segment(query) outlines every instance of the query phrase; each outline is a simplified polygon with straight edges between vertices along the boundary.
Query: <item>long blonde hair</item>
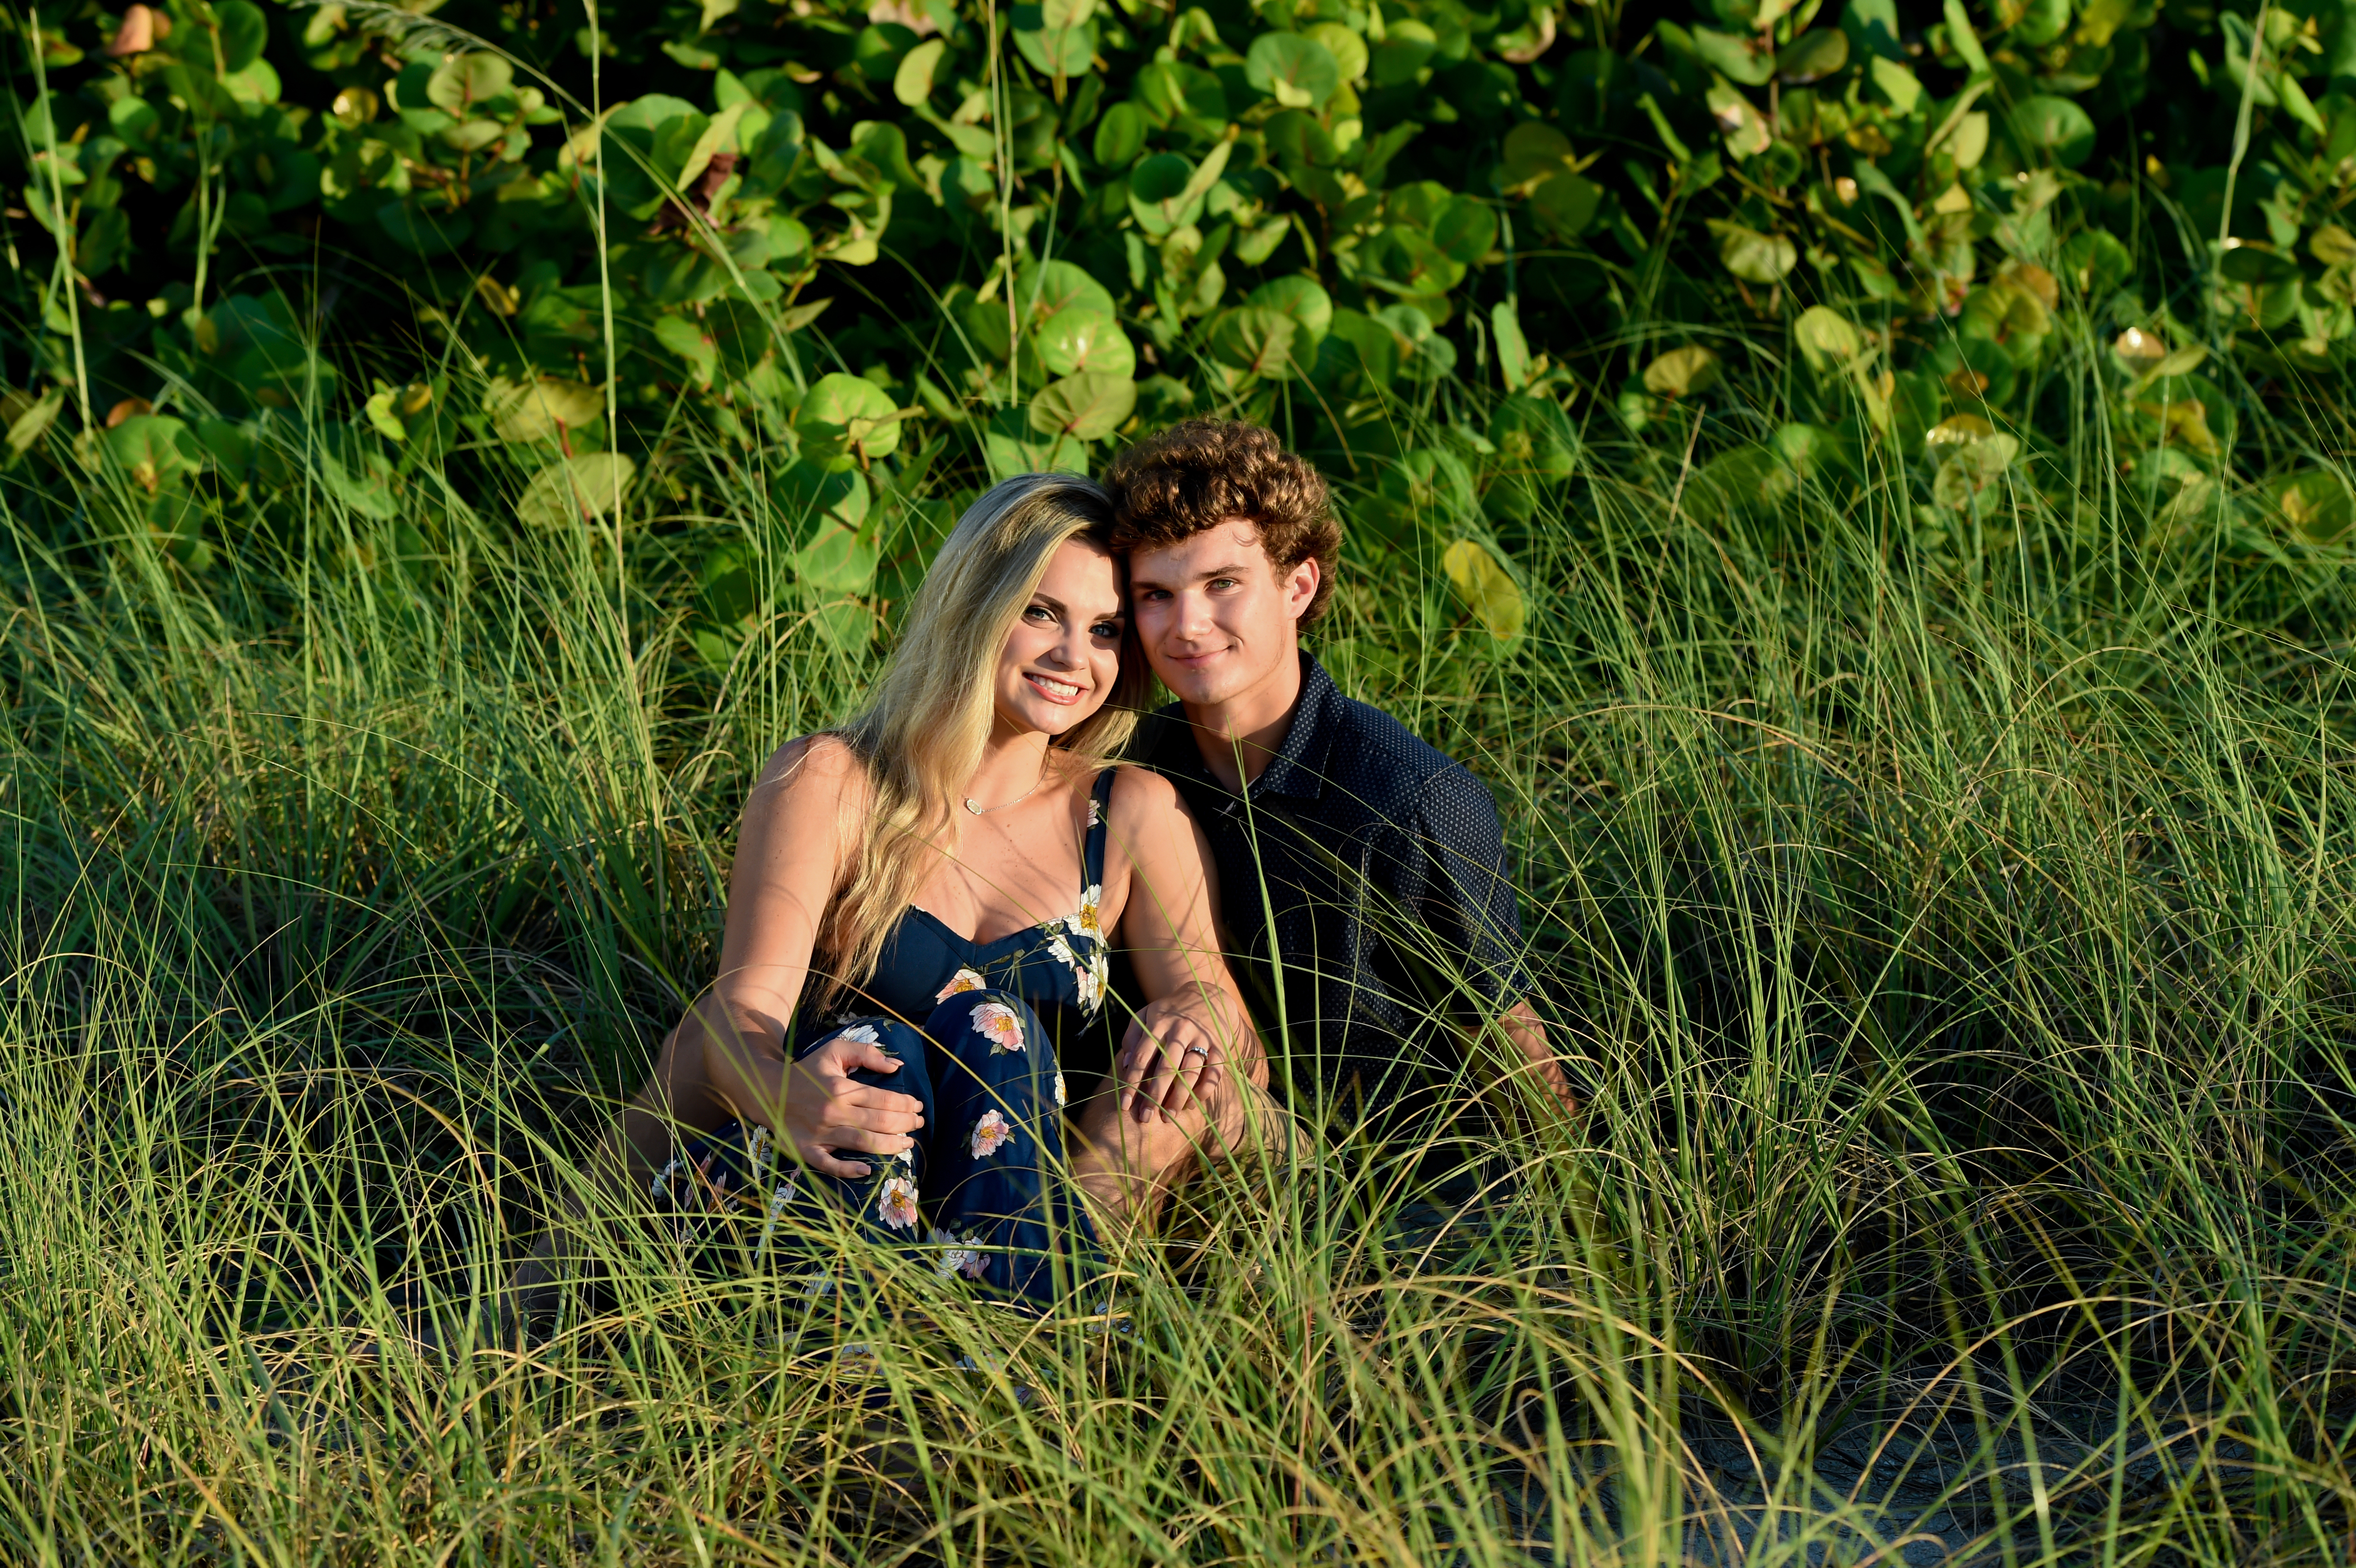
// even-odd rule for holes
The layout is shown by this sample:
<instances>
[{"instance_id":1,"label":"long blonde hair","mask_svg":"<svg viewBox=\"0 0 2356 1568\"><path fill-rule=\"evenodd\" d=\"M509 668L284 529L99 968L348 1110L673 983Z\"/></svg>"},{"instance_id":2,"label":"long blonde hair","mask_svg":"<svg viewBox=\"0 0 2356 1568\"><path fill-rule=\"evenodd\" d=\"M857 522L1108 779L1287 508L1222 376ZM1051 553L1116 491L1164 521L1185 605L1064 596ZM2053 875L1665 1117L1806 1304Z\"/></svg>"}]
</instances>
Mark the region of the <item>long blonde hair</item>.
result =
<instances>
[{"instance_id":1,"label":"long blonde hair","mask_svg":"<svg viewBox=\"0 0 2356 1568\"><path fill-rule=\"evenodd\" d=\"M950 824L956 798L979 765L994 720L994 674L1011 629L1033 595L1056 549L1076 537L1108 546L1114 507L1108 491L1088 477L1060 472L1009 477L982 494L964 513L934 560L908 609L898 644L865 709L835 731L863 762L871 787L862 805L857 859L822 921L817 945L832 972L814 975L817 1011L871 977L894 927L932 874L935 846ZM1118 752L1134 728L1151 678L1132 635L1124 635L1119 675L1102 707L1053 743L1055 749L1094 766Z\"/></svg>"}]
</instances>

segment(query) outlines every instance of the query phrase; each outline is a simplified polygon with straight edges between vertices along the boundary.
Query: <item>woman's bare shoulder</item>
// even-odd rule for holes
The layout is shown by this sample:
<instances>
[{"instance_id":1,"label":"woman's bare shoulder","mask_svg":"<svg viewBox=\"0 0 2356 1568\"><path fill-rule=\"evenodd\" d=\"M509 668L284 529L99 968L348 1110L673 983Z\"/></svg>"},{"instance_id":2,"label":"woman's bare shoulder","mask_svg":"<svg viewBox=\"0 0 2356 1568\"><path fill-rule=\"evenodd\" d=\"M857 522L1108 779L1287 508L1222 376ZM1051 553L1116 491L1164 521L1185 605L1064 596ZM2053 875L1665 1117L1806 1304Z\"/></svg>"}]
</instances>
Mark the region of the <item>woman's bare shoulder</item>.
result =
<instances>
[{"instance_id":1,"label":"woman's bare shoulder","mask_svg":"<svg viewBox=\"0 0 2356 1568\"><path fill-rule=\"evenodd\" d=\"M838 734L821 732L797 738L779 747L766 763L748 799L748 810L802 801L840 801L849 791L866 792L869 780L864 763L854 749Z\"/></svg>"}]
</instances>

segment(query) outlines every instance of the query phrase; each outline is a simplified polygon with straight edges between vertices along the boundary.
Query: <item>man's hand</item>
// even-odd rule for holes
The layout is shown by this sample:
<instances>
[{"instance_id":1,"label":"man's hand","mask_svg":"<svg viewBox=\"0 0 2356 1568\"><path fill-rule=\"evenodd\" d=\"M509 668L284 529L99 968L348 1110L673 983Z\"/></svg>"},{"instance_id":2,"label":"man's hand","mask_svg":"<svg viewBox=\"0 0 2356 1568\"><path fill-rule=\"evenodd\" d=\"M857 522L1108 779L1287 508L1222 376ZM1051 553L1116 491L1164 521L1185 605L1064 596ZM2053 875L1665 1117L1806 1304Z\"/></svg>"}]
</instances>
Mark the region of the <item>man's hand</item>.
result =
<instances>
[{"instance_id":1,"label":"man's hand","mask_svg":"<svg viewBox=\"0 0 2356 1568\"><path fill-rule=\"evenodd\" d=\"M848 1074L862 1068L884 1074L896 1073L902 1066L877 1043L854 1040L838 1034L792 1065L787 1078L784 1112L777 1132L813 1170L833 1177L858 1179L871 1174L869 1165L839 1157L842 1150L888 1157L912 1148L912 1133L923 1127L922 1102L913 1096L860 1083Z\"/></svg>"},{"instance_id":2,"label":"man's hand","mask_svg":"<svg viewBox=\"0 0 2356 1568\"><path fill-rule=\"evenodd\" d=\"M1141 1123L1151 1123L1158 1115L1172 1117L1189 1105L1208 1101L1222 1089L1229 1055L1222 1039L1230 1033L1205 1021L1207 997L1173 996L1150 1002L1134 1016L1116 1060L1119 1107Z\"/></svg>"},{"instance_id":3,"label":"man's hand","mask_svg":"<svg viewBox=\"0 0 2356 1568\"><path fill-rule=\"evenodd\" d=\"M1508 1038L1530 1064L1530 1068L1566 1113L1576 1116L1580 1108L1560 1063L1548 1045L1545 1029L1528 1000L1524 997L1498 1019Z\"/></svg>"}]
</instances>

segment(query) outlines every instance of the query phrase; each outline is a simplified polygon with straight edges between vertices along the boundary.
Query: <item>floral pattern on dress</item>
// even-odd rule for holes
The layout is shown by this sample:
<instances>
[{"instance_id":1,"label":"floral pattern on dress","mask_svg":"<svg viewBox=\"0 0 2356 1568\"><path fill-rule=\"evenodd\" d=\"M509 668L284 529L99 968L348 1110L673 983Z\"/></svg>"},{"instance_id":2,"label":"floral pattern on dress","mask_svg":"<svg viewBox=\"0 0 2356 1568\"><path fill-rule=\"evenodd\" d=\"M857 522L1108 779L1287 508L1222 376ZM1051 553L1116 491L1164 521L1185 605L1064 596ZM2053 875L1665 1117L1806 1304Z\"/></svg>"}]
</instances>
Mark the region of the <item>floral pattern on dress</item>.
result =
<instances>
[{"instance_id":1,"label":"floral pattern on dress","mask_svg":"<svg viewBox=\"0 0 2356 1568\"><path fill-rule=\"evenodd\" d=\"M1065 1076L1060 1071L1054 1075L1053 1091L1055 1104L1060 1108L1067 1104Z\"/></svg>"},{"instance_id":2,"label":"floral pattern on dress","mask_svg":"<svg viewBox=\"0 0 2356 1568\"><path fill-rule=\"evenodd\" d=\"M984 977L970 967L959 967L936 995L935 1002L945 1002L952 996L962 992L985 989L988 985Z\"/></svg>"},{"instance_id":3,"label":"floral pattern on dress","mask_svg":"<svg viewBox=\"0 0 2356 1568\"><path fill-rule=\"evenodd\" d=\"M1109 977L1108 953L1101 924L1102 884L1089 884L1083 891L1079 909L1058 920L1043 923L1040 929L1047 934L1046 949L1050 956L1071 971L1075 984L1076 1004L1090 1016L1101 1007Z\"/></svg>"},{"instance_id":4,"label":"floral pattern on dress","mask_svg":"<svg viewBox=\"0 0 2356 1568\"><path fill-rule=\"evenodd\" d=\"M972 1157L979 1159L990 1157L1013 1137L1013 1130L999 1109L993 1108L984 1112L971 1129L969 1148Z\"/></svg>"},{"instance_id":5,"label":"floral pattern on dress","mask_svg":"<svg viewBox=\"0 0 2356 1568\"><path fill-rule=\"evenodd\" d=\"M1001 1003L982 1003L974 1008L972 1028L991 1040L992 1054L1023 1051L1025 1048L1020 1019L1014 1009Z\"/></svg>"},{"instance_id":6,"label":"floral pattern on dress","mask_svg":"<svg viewBox=\"0 0 2356 1568\"><path fill-rule=\"evenodd\" d=\"M919 1217L917 1188L908 1177L895 1175L885 1179L880 1189L877 1206L878 1215L886 1224L896 1230L913 1230L918 1222Z\"/></svg>"},{"instance_id":7,"label":"floral pattern on dress","mask_svg":"<svg viewBox=\"0 0 2356 1568\"><path fill-rule=\"evenodd\" d=\"M943 1248L937 1268L943 1278L952 1278L960 1275L974 1280L983 1279L988 1262L988 1253L978 1247L982 1238L977 1232L959 1236L935 1226L928 1234L930 1242Z\"/></svg>"},{"instance_id":8,"label":"floral pattern on dress","mask_svg":"<svg viewBox=\"0 0 2356 1568\"><path fill-rule=\"evenodd\" d=\"M840 1040L866 1044L879 1044L882 1039L873 1025L858 1024L841 1029L836 1038Z\"/></svg>"}]
</instances>

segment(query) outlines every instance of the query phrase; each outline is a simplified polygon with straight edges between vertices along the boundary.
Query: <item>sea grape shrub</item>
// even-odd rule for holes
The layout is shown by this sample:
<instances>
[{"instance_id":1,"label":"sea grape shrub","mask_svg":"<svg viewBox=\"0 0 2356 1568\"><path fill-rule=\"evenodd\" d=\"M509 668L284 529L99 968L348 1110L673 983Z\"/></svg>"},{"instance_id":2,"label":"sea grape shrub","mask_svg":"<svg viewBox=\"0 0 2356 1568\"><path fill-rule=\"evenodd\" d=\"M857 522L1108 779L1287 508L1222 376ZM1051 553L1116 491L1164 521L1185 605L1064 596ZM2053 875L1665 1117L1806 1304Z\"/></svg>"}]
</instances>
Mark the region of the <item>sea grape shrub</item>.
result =
<instances>
[{"instance_id":1,"label":"sea grape shrub","mask_svg":"<svg viewBox=\"0 0 2356 1568\"><path fill-rule=\"evenodd\" d=\"M2128 485L2158 511L2233 489L2237 395L2340 372L2356 324L2356 4L2306 0L2255 14L2103 0L1799 6L1714 0L1658 20L1528 0L1281 0L1189 7L1073 0L986 8L943 0L712 0L599 16L456 0L404 14L175 0L52 14L14 36L16 357L7 368L10 461L59 443L84 370L93 421L173 419L192 434L191 471L251 499L284 483L322 483L367 516L391 517L422 463L477 464L522 496L517 527L616 528L636 484L671 484L685 429L736 452L759 523L688 549L708 657L781 607L861 642L926 543L911 478L945 462L966 477L1098 463L1106 445L1190 411L1279 420L1346 482L1365 550L1454 557L1468 611L1495 631L1517 546L1580 466L1569 409L1583 395L1614 438L1694 450L1698 516L1768 519L1802 485L1854 485L1877 451L1911 476L1933 534L2040 462L2040 413L2091 327ZM2291 547L2333 548L2345 508L2298 475L2251 494ZM1794 417L1764 435L1727 415L1772 376ZM324 420L342 433L290 465L285 432ZM2246 106L2250 153L2232 179L2224 165ZM1447 432L1402 451L1401 428Z\"/></svg>"}]
</instances>

